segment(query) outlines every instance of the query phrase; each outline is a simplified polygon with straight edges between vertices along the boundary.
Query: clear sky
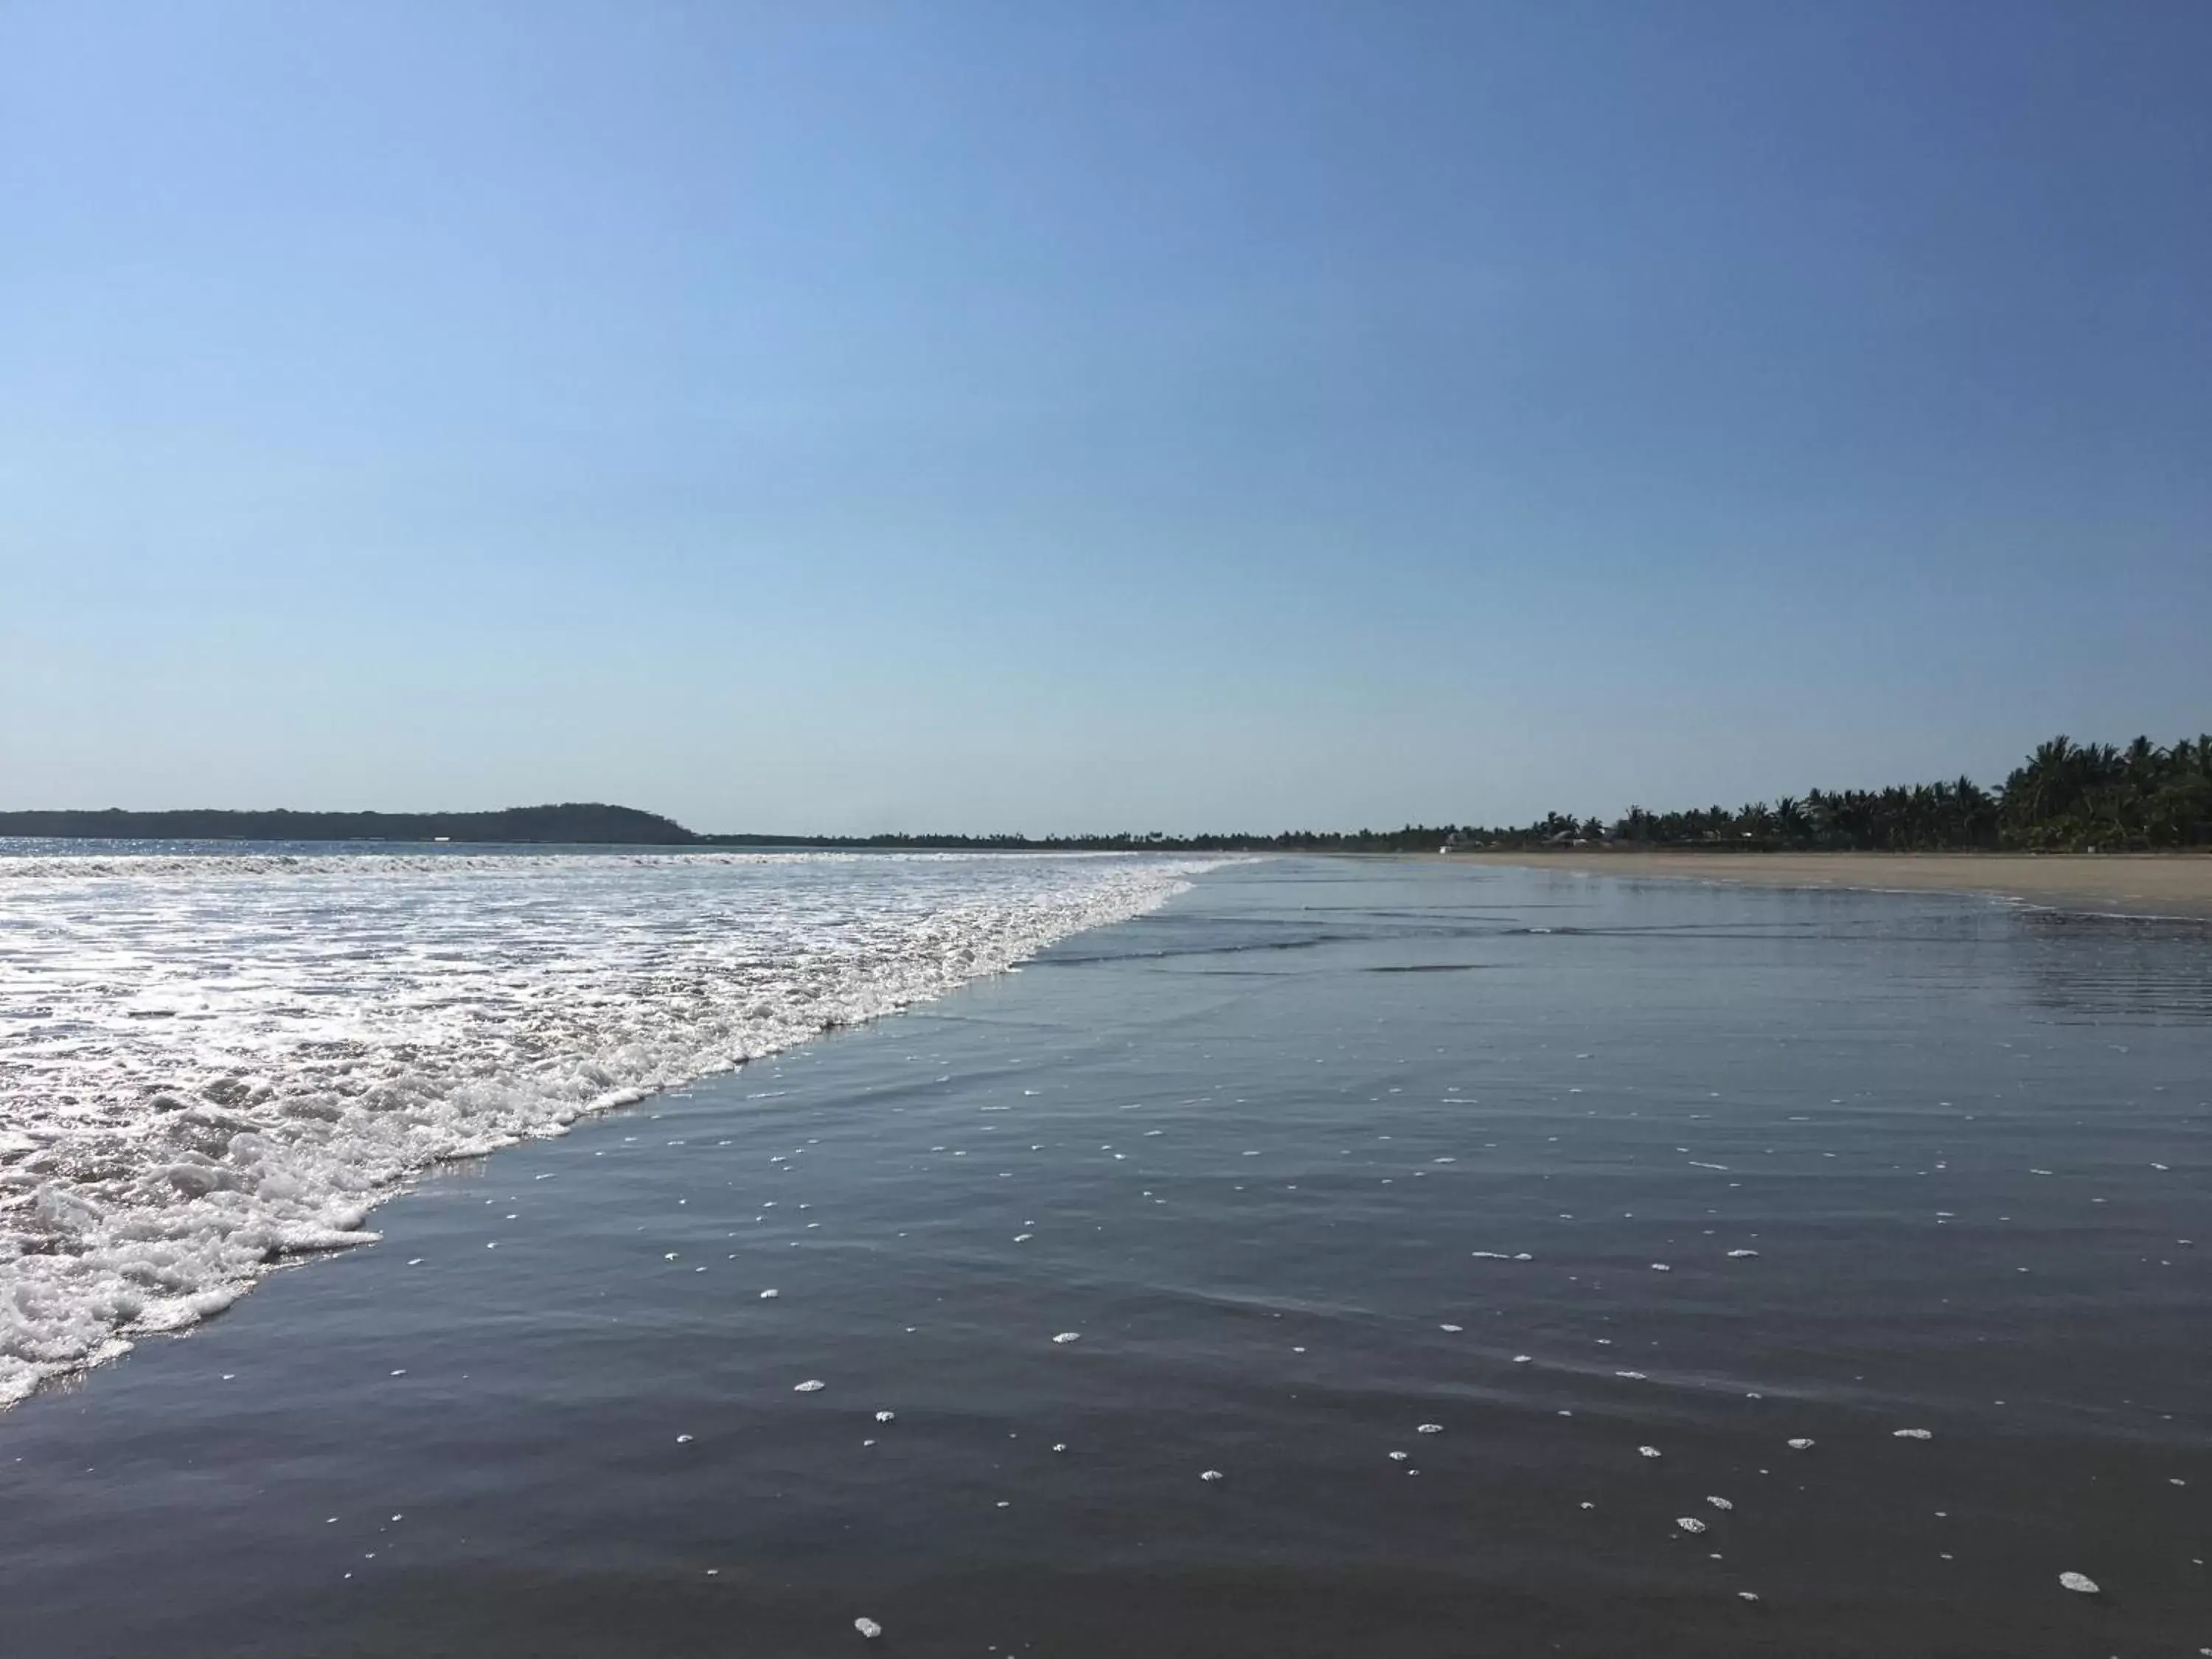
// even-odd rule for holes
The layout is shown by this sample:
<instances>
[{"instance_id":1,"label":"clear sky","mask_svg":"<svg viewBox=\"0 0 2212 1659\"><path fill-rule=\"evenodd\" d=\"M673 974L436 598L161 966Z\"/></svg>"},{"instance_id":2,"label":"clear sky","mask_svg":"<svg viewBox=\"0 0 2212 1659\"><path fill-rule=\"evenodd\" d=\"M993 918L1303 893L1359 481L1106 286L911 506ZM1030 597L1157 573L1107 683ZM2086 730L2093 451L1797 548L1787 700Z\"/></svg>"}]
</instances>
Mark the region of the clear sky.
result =
<instances>
[{"instance_id":1,"label":"clear sky","mask_svg":"<svg viewBox=\"0 0 2212 1659\"><path fill-rule=\"evenodd\" d=\"M2005 769L2039 738L2171 737L2212 726L2212 4L1356 3L826 0L772 3L0 4L0 806L469 807L605 798L719 830L1340 828L1674 806Z\"/></svg>"}]
</instances>

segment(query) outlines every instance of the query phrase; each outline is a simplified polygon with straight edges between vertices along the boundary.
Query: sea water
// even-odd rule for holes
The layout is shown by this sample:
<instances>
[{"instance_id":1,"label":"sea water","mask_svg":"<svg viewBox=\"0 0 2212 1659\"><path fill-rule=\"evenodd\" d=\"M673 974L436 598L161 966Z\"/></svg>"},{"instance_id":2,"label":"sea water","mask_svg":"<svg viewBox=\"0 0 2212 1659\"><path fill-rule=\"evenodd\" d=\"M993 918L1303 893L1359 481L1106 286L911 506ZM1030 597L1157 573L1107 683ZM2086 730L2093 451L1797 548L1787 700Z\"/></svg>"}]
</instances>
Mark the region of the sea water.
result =
<instances>
[{"instance_id":1,"label":"sea water","mask_svg":"<svg viewBox=\"0 0 2212 1659\"><path fill-rule=\"evenodd\" d=\"M774 1051L832 1026L854 1024L1011 966L1057 939L1157 905L1199 864L1127 856L415 851L15 842L0 846L0 1407L52 1377L125 1352L135 1335L179 1328L222 1309L274 1263L363 1242L371 1206L431 1164L564 1130L578 1118Z\"/></svg>"},{"instance_id":2,"label":"sea water","mask_svg":"<svg viewBox=\"0 0 2212 1659\"><path fill-rule=\"evenodd\" d=\"M853 1653L1436 1659L1527 1656L2196 1655L2212 1632L2212 928L2043 913L1984 898L1755 890L1418 861L1273 860L1221 867L1126 921L1067 934L1003 974L414 1182L374 1217L383 1241L274 1278L223 1316L0 1413L0 1645L44 1659L459 1653L491 1659Z\"/></svg>"}]
</instances>

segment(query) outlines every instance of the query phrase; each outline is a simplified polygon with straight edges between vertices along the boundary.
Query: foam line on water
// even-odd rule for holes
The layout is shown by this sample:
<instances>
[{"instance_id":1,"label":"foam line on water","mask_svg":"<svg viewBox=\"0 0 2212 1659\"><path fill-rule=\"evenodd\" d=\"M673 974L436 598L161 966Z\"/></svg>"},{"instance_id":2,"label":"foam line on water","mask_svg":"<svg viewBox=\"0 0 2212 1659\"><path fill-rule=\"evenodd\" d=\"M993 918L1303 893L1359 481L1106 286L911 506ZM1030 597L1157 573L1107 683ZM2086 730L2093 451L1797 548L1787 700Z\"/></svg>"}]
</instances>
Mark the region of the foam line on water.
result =
<instances>
[{"instance_id":1,"label":"foam line on water","mask_svg":"<svg viewBox=\"0 0 2212 1659\"><path fill-rule=\"evenodd\" d=\"M187 855L0 856L0 1408L50 1379L120 1355L142 1334L179 1329L224 1309L257 1278L290 1258L366 1242L368 1212L427 1167L535 1137L842 1025L872 1019L1014 964L1069 934L1143 914L1220 861L1084 855L765 854Z\"/></svg>"}]
</instances>

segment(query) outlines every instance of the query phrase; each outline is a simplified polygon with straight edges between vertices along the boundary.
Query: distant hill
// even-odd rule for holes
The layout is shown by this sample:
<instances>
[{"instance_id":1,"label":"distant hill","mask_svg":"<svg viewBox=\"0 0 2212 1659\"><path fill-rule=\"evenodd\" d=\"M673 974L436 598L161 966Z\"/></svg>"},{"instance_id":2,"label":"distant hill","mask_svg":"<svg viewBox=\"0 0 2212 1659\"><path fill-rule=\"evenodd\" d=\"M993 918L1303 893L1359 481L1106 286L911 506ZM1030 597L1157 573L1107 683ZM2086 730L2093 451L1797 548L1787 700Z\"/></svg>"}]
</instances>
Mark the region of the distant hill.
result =
<instances>
[{"instance_id":1,"label":"distant hill","mask_svg":"<svg viewBox=\"0 0 2212 1659\"><path fill-rule=\"evenodd\" d=\"M404 813L205 810L127 811L118 809L0 812L0 836L88 838L269 841L374 841L588 844L691 845L700 838L666 817L623 806L593 803L569 803L477 812Z\"/></svg>"}]
</instances>

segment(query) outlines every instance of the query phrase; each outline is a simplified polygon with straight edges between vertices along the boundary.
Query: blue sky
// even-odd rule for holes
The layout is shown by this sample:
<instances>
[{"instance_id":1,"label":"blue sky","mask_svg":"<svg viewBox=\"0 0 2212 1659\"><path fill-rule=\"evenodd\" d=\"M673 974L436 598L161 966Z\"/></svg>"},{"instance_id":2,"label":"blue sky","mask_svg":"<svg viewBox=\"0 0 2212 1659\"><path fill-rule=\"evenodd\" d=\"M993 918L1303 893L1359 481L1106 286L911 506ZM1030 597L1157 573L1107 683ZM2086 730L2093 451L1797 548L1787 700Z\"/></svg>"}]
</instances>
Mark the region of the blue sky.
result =
<instances>
[{"instance_id":1,"label":"blue sky","mask_svg":"<svg viewBox=\"0 0 2212 1659\"><path fill-rule=\"evenodd\" d=\"M711 829L1262 828L1522 819L2005 769L2036 738L2194 732L2212 710L2212 6L2166 5L1064 3L554 4L11 5L0 9L0 805L449 807L617 799Z\"/></svg>"}]
</instances>

